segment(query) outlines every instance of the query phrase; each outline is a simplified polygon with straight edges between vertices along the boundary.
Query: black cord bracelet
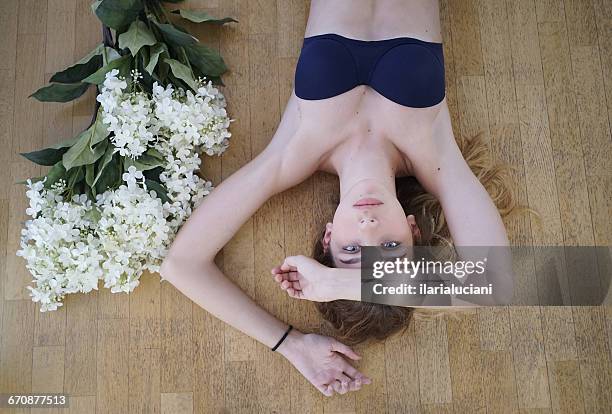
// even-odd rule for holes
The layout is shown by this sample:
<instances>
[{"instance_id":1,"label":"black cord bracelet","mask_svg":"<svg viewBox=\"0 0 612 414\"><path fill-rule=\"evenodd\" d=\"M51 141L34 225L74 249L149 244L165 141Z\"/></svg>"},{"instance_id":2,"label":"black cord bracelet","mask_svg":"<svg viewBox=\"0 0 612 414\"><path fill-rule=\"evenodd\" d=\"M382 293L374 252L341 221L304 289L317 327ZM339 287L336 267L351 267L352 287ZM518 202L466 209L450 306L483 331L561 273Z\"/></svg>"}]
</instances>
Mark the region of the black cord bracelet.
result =
<instances>
[{"instance_id":1,"label":"black cord bracelet","mask_svg":"<svg viewBox=\"0 0 612 414\"><path fill-rule=\"evenodd\" d=\"M291 326L290 324L288 328L282 337L272 349L271 347L271 351L276 351L276 350L286 338L290 332L293 328L292 324Z\"/></svg>"}]
</instances>

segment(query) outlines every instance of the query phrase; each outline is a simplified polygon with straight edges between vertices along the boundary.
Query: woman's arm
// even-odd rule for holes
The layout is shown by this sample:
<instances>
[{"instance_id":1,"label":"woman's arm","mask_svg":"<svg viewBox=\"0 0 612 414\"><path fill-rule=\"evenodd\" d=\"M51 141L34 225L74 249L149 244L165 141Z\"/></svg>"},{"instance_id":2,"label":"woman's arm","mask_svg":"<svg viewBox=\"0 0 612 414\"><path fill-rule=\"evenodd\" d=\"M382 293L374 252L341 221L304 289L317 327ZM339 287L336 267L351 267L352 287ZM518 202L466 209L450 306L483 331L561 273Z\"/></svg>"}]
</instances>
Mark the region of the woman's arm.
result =
<instances>
[{"instance_id":1,"label":"woman's arm","mask_svg":"<svg viewBox=\"0 0 612 414\"><path fill-rule=\"evenodd\" d=\"M415 151L411 160L416 177L426 190L435 196L441 204L457 252L462 260L480 260L487 256L487 265L486 280L480 277L481 283L490 282L494 284L494 298L485 299L485 303L481 303L483 298L470 297L465 299L470 301L477 300L482 304L497 304L511 300L513 288L512 263L506 230L498 210L487 191L470 169L455 141L447 105L444 104L437 116L432 128L431 139ZM464 282L477 284L479 276L474 275Z\"/></svg>"},{"instance_id":2,"label":"woman's arm","mask_svg":"<svg viewBox=\"0 0 612 414\"><path fill-rule=\"evenodd\" d=\"M215 256L247 220L272 196L304 180L316 170L316 156L293 153L294 142L303 142L308 133L301 125L297 103L293 93L275 135L266 149L246 165L225 180L207 196L180 229L161 267L161 275L180 291L211 314L269 347L274 346L287 329L287 325L265 311L221 272L214 262ZM341 352L352 358L358 358L349 348L334 340L316 335L304 335L294 330L277 350L290 360L310 382L326 395L330 395L332 389L342 393L342 388L320 372L334 373L335 377L340 377L345 370L355 371L344 359L337 356L335 352ZM355 382L350 382L349 386L356 390ZM309 343L308 350L304 345L305 341Z\"/></svg>"}]
</instances>

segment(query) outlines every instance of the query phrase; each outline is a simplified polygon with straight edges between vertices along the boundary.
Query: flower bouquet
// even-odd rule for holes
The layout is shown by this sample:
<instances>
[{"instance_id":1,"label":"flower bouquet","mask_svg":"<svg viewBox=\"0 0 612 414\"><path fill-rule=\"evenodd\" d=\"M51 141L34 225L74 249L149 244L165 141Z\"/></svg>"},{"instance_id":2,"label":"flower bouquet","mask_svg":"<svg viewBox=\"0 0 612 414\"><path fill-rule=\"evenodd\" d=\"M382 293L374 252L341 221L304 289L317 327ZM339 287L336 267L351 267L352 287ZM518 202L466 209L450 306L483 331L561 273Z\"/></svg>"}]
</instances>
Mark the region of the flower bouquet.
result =
<instances>
[{"instance_id":1,"label":"flower bouquet","mask_svg":"<svg viewBox=\"0 0 612 414\"><path fill-rule=\"evenodd\" d=\"M177 10L169 13L158 0L103 0L92 3L92 10L102 22L104 41L74 65L53 75L49 84L31 95L40 101L65 102L78 98L93 84L97 89L96 106L91 124L87 129L71 139L41 150L20 154L37 164L51 167L45 176L24 180L30 205L25 212L32 218L25 222L17 255L22 256L34 279L34 286L28 286L33 301L40 302L40 312L58 309L66 294L96 290L100 279L113 292L132 292L144 270L157 272L177 231L212 188L212 183L197 175L201 162L200 154L219 155L228 147L230 119L227 114L225 98L216 86L222 85L221 76L227 69L220 54L202 44L175 21L181 18L200 23L223 24L237 21L231 18L217 19L201 11Z\"/></svg>"}]
</instances>

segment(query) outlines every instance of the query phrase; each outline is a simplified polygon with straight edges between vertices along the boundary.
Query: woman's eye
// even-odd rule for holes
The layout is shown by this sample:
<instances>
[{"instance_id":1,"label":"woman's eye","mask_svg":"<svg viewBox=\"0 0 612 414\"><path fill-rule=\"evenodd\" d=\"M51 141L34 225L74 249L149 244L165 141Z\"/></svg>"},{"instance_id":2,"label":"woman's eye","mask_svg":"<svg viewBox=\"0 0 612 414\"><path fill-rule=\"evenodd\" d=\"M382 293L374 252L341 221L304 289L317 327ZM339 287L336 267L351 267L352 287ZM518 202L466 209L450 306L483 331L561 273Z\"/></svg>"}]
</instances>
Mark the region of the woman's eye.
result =
<instances>
[{"instance_id":1,"label":"woman's eye","mask_svg":"<svg viewBox=\"0 0 612 414\"><path fill-rule=\"evenodd\" d=\"M346 246L342 249L345 251L350 253L354 253L358 251L359 249L359 247L358 246L350 245L351 246Z\"/></svg>"},{"instance_id":2,"label":"woman's eye","mask_svg":"<svg viewBox=\"0 0 612 414\"><path fill-rule=\"evenodd\" d=\"M400 244L400 242L394 241L388 241L390 242L385 242L381 245L385 248L395 248L399 246Z\"/></svg>"}]
</instances>

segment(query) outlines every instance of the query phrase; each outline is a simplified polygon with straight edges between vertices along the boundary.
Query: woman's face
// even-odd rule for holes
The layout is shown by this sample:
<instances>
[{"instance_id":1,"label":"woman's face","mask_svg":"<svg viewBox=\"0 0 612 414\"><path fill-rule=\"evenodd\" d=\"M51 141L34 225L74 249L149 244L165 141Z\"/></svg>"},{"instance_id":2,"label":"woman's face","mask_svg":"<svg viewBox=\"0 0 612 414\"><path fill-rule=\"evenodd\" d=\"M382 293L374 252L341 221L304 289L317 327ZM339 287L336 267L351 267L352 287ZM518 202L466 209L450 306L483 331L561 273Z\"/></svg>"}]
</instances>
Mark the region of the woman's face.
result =
<instances>
[{"instance_id":1,"label":"woman's face","mask_svg":"<svg viewBox=\"0 0 612 414\"><path fill-rule=\"evenodd\" d=\"M330 249L337 267L359 267L361 259L360 246L380 246L388 250L394 250L413 245L414 238L419 236L419 231L413 215L407 217L397 198L384 187L370 180L365 180L352 187L342 199L334 215L333 222L327 224L323 244L326 249Z\"/></svg>"}]
</instances>

